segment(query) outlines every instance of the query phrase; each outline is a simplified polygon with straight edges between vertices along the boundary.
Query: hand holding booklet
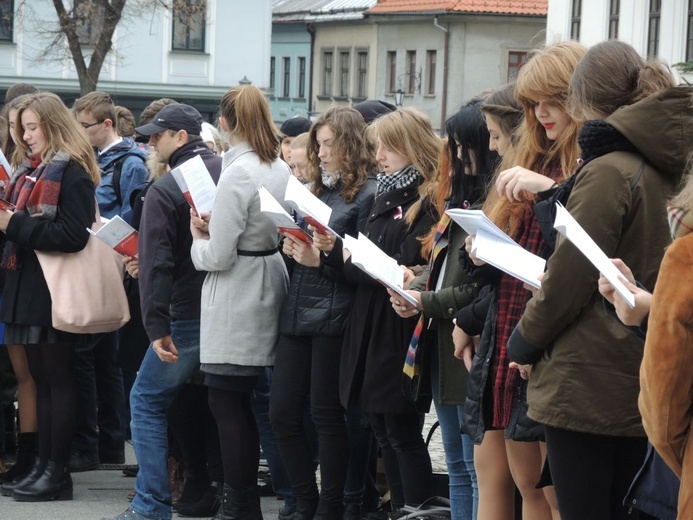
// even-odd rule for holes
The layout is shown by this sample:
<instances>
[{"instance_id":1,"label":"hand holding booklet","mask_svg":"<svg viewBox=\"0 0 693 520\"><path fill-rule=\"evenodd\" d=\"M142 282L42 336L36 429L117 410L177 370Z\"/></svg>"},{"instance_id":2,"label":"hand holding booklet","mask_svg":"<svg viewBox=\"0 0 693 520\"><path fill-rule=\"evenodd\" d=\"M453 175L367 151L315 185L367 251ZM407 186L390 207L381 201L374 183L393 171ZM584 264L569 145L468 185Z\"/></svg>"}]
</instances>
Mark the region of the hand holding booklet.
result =
<instances>
[{"instance_id":1,"label":"hand holding booklet","mask_svg":"<svg viewBox=\"0 0 693 520\"><path fill-rule=\"evenodd\" d=\"M316 228L322 234L330 234L336 236L340 236L328 226L332 210L330 207L318 198L293 175L289 177L285 193L285 201L307 222Z\"/></svg>"},{"instance_id":2,"label":"hand holding booklet","mask_svg":"<svg viewBox=\"0 0 693 520\"><path fill-rule=\"evenodd\" d=\"M103 217L100 218L104 224L97 231L87 228L90 233L120 254L126 256L137 258L138 254L138 232L133 228L119 216L117 215L110 220Z\"/></svg>"},{"instance_id":3,"label":"hand holding booklet","mask_svg":"<svg viewBox=\"0 0 693 520\"><path fill-rule=\"evenodd\" d=\"M345 234L344 241L344 246L351 254L351 262L372 277L401 296L412 305L417 306L417 301L404 290L404 272L400 265L392 258L386 254L364 235L360 232L357 239Z\"/></svg>"},{"instance_id":4,"label":"hand holding booklet","mask_svg":"<svg viewBox=\"0 0 693 520\"><path fill-rule=\"evenodd\" d=\"M203 213L210 212L212 209L216 192L216 186L201 157L197 155L192 158L179 165L170 172L191 207L200 215Z\"/></svg>"},{"instance_id":5,"label":"hand holding booklet","mask_svg":"<svg viewBox=\"0 0 693 520\"><path fill-rule=\"evenodd\" d=\"M312 238L302 229L296 223L293 218L272 195L266 188L260 187L258 191L260 198L261 210L277 227L279 232L291 235L296 238L310 245L312 244Z\"/></svg>"},{"instance_id":6,"label":"hand holding booklet","mask_svg":"<svg viewBox=\"0 0 693 520\"><path fill-rule=\"evenodd\" d=\"M621 281L622 274L614 264L580 225L565 208L563 205L558 202L556 204L556 216L554 224L554 228L578 248L582 253L607 279L612 284L614 288L625 300L630 307L634 308L635 304L635 300L634 296Z\"/></svg>"},{"instance_id":7,"label":"hand holding booklet","mask_svg":"<svg viewBox=\"0 0 693 520\"><path fill-rule=\"evenodd\" d=\"M475 236L474 243L474 253L478 258L491 265L535 288L540 288L540 278L545 271L546 261L542 258L526 250L501 230L480 210L471 210L454 209L445 211L451 218L471 235Z\"/></svg>"}]
</instances>

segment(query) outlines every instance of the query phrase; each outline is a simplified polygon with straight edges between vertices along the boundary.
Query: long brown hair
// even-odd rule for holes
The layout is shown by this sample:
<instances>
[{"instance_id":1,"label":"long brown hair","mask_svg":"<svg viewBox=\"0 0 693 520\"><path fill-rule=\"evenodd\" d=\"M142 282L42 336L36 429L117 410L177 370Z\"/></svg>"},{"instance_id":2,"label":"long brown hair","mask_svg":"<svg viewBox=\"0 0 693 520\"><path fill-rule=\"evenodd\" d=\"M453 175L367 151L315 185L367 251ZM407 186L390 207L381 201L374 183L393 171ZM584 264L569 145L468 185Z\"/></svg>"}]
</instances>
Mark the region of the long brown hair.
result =
<instances>
[{"instance_id":1,"label":"long brown hair","mask_svg":"<svg viewBox=\"0 0 693 520\"><path fill-rule=\"evenodd\" d=\"M85 169L90 176L95 186L99 184L101 177L93 149L87 138L83 128L77 122L70 111L56 94L46 92L28 95L17 108L17 124L14 128L18 143L16 154L17 159L21 162L28 158L28 146L24 138L24 132L20 132L22 115L27 110L33 111L37 116L41 130L46 140L46 148L43 152L41 158L43 162L50 161L55 154L62 150Z\"/></svg>"},{"instance_id":2,"label":"long brown hair","mask_svg":"<svg viewBox=\"0 0 693 520\"><path fill-rule=\"evenodd\" d=\"M452 163L448 146L448 137L442 139L442 146L438 158L437 176L438 182L433 198L433 203L439 215L443 216L447 202L450 196L452 189ZM420 240L422 244L422 254L423 258L428 259L430 255L437 230L438 224L436 223L427 235Z\"/></svg>"},{"instance_id":3,"label":"long brown hair","mask_svg":"<svg viewBox=\"0 0 693 520\"><path fill-rule=\"evenodd\" d=\"M521 124L524 117L524 112L523 108L518 102L515 97L515 82L506 85L490 93L481 105L481 109L484 115L489 115L495 118L499 125L505 137L509 138L512 145L516 145L518 140L517 131Z\"/></svg>"},{"instance_id":4,"label":"long brown hair","mask_svg":"<svg viewBox=\"0 0 693 520\"><path fill-rule=\"evenodd\" d=\"M318 143L316 135L318 130L325 125L331 129L334 137L331 149L331 158L340 174L341 187L340 194L345 202L351 202L356 196L366 181L369 175L376 171L373 146L365 134L366 124L361 114L355 109L348 107L331 107L322 114L313 124L309 132L309 142L307 146L308 177L312 184L312 192L318 196L325 188L321 175Z\"/></svg>"},{"instance_id":5,"label":"long brown hair","mask_svg":"<svg viewBox=\"0 0 693 520\"><path fill-rule=\"evenodd\" d=\"M417 219L421 211L424 199L432 197L435 190L437 179L437 165L442 146L442 141L433 131L431 121L423 112L408 106L381 116L371 123L371 130L375 138L386 148L407 157L423 180L418 186L419 200L410 207L405 216L405 221L409 226Z\"/></svg>"},{"instance_id":6,"label":"long brown hair","mask_svg":"<svg viewBox=\"0 0 693 520\"><path fill-rule=\"evenodd\" d=\"M550 173L552 168L560 168L560 176L563 180L574 173L580 153L577 141L579 124L572 120L564 132L554 142L549 139L544 128L537 119L534 110L535 105L540 101L549 101L567 113L566 104L571 77L586 49L577 42L567 41L550 45L534 53L527 63L520 69L515 88L515 97L524 109L524 118L517 133L518 137L517 144L503 159L498 172L518 165L533 171L546 175ZM499 197L495 189L491 189L484 204L483 209L487 216L505 231L511 235L515 233L528 206L534 202L536 196L527 192L521 193L521 201L510 203L506 197Z\"/></svg>"},{"instance_id":7,"label":"long brown hair","mask_svg":"<svg viewBox=\"0 0 693 520\"><path fill-rule=\"evenodd\" d=\"M271 163L278 158L279 146L278 131L271 117L269 107L264 95L260 89L252 85L240 86L229 89L223 97L220 106L221 116L225 121L229 132L236 135L242 140L247 142L263 163Z\"/></svg>"},{"instance_id":8,"label":"long brown hair","mask_svg":"<svg viewBox=\"0 0 693 520\"><path fill-rule=\"evenodd\" d=\"M586 111L607 116L615 112L618 108L635 103L663 89L677 86L674 77L660 60L645 61L631 45L617 40L612 40L597 44L589 49L575 70L570 83L568 108L573 119L584 120Z\"/></svg>"}]
</instances>

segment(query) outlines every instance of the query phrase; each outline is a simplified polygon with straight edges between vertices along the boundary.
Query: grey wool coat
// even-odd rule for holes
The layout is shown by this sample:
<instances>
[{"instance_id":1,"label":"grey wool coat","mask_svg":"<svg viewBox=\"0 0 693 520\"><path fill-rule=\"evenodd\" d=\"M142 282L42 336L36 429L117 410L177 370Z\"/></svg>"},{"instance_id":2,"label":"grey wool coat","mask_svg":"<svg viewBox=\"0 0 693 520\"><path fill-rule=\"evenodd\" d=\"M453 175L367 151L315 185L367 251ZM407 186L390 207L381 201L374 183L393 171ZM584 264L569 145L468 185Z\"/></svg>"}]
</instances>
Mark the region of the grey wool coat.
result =
<instances>
[{"instance_id":1,"label":"grey wool coat","mask_svg":"<svg viewBox=\"0 0 693 520\"><path fill-rule=\"evenodd\" d=\"M278 316L288 289L289 279L285 264L279 252L262 256L248 256L238 252L266 252L278 247L279 237L276 227L260 210L259 189L262 185L280 202L284 200L285 189L290 173L288 166L277 158L272 164L262 163L247 143L240 143L225 154L209 227L209 239L195 239L191 249L191 256L196 269L208 272L202 287L200 357L202 364L230 364L246 366L273 366L278 335Z\"/></svg>"}]
</instances>

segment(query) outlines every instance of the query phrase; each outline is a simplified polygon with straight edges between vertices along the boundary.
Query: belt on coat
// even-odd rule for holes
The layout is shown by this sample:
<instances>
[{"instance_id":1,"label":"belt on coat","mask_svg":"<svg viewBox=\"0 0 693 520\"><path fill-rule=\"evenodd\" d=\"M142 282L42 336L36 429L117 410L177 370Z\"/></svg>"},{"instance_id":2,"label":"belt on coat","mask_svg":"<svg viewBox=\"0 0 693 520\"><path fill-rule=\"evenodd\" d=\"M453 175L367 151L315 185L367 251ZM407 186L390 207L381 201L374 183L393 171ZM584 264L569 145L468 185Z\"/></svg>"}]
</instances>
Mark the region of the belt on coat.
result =
<instances>
[{"instance_id":1,"label":"belt on coat","mask_svg":"<svg viewBox=\"0 0 693 520\"><path fill-rule=\"evenodd\" d=\"M242 256L256 257L271 256L279 251L278 246L274 248L269 250L257 251L241 250L237 250L237 255Z\"/></svg>"}]
</instances>

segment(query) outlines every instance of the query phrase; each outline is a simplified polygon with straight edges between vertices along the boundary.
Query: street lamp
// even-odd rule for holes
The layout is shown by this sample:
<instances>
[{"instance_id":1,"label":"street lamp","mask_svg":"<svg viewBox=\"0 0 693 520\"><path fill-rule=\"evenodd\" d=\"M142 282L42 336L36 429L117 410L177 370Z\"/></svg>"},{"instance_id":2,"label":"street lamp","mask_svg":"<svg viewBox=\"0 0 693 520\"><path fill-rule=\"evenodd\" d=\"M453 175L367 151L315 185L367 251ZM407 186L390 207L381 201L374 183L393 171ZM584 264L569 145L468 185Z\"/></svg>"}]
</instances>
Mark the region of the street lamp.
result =
<instances>
[{"instance_id":1,"label":"street lamp","mask_svg":"<svg viewBox=\"0 0 693 520\"><path fill-rule=\"evenodd\" d=\"M397 78L398 89L394 93L395 105L399 107L402 105L405 92L402 88L402 79L406 77L409 78L408 94L413 94L413 90L419 93L421 92L421 69L418 72L414 71L401 74ZM414 83L412 86L412 78Z\"/></svg>"},{"instance_id":2,"label":"street lamp","mask_svg":"<svg viewBox=\"0 0 693 520\"><path fill-rule=\"evenodd\" d=\"M397 107L401 107L402 105L404 95L404 91L400 88L398 88L394 93L395 104Z\"/></svg>"},{"instance_id":3,"label":"street lamp","mask_svg":"<svg viewBox=\"0 0 693 520\"><path fill-rule=\"evenodd\" d=\"M239 85L242 86L246 86L251 85L252 82L244 75L243 79L239 80Z\"/></svg>"}]
</instances>

